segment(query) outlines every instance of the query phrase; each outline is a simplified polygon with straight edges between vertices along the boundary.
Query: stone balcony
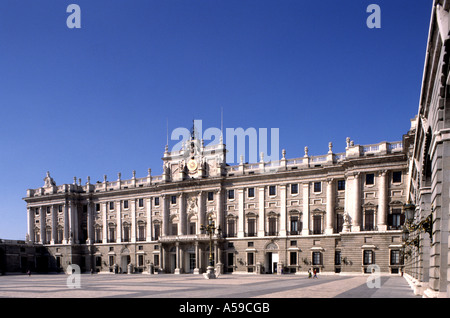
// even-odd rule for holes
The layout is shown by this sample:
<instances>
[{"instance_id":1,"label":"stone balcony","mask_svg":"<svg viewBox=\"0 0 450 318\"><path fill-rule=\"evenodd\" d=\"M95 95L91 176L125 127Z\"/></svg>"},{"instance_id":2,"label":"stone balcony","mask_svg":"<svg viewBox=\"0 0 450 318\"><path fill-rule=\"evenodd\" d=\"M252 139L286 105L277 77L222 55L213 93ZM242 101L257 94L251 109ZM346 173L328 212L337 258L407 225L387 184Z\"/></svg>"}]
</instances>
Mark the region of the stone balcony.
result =
<instances>
[{"instance_id":1,"label":"stone balcony","mask_svg":"<svg viewBox=\"0 0 450 318\"><path fill-rule=\"evenodd\" d=\"M159 242L162 243L187 242L200 241L206 242L209 241L210 237L208 234L192 234L190 235L168 235L159 237ZM213 240L220 240L223 236L215 234L211 236Z\"/></svg>"}]
</instances>

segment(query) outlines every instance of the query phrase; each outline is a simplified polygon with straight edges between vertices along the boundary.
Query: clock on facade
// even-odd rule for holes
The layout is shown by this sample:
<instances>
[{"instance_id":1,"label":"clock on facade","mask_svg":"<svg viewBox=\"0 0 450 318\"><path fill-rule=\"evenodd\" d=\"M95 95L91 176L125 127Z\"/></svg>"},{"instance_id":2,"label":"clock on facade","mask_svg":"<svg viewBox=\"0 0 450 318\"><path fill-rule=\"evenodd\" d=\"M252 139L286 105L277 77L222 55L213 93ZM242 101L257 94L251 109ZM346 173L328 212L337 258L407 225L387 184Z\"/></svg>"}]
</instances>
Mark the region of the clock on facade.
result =
<instances>
[{"instance_id":1,"label":"clock on facade","mask_svg":"<svg viewBox=\"0 0 450 318\"><path fill-rule=\"evenodd\" d=\"M196 160L192 159L190 159L187 165L189 171L192 172L196 170L197 168L197 164Z\"/></svg>"}]
</instances>

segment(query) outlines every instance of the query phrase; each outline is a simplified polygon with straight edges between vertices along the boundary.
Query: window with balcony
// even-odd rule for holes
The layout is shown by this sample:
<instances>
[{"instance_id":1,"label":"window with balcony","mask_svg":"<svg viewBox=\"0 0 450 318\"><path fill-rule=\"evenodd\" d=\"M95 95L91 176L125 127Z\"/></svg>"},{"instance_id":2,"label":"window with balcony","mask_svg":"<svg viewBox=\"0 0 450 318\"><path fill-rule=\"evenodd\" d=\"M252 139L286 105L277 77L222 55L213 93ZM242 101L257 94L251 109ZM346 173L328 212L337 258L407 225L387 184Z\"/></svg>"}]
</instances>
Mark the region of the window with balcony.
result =
<instances>
[{"instance_id":1,"label":"window with balcony","mask_svg":"<svg viewBox=\"0 0 450 318\"><path fill-rule=\"evenodd\" d=\"M268 220L268 233L266 233L270 236L276 236L278 234L277 231L277 218L275 217L270 217Z\"/></svg>"},{"instance_id":2,"label":"window with balcony","mask_svg":"<svg viewBox=\"0 0 450 318\"><path fill-rule=\"evenodd\" d=\"M247 235L250 237L256 236L256 219L254 218L249 218L247 222Z\"/></svg>"},{"instance_id":3,"label":"window with balcony","mask_svg":"<svg viewBox=\"0 0 450 318\"><path fill-rule=\"evenodd\" d=\"M313 216L313 234L322 234L322 216L318 214L317 214Z\"/></svg>"},{"instance_id":4,"label":"window with balcony","mask_svg":"<svg viewBox=\"0 0 450 318\"><path fill-rule=\"evenodd\" d=\"M374 219L374 211L372 210L365 210L364 215L364 229L367 231L372 231L375 229L374 224L375 224Z\"/></svg>"}]
</instances>

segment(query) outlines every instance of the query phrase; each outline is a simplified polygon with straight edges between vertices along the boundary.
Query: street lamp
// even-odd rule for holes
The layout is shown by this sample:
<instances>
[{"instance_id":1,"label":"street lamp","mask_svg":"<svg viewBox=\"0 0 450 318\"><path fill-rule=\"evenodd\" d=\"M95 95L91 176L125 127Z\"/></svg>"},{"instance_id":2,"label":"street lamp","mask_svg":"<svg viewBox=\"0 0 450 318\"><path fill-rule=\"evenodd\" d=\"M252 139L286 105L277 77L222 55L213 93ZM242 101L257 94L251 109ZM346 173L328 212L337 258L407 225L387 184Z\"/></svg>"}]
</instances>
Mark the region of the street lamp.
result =
<instances>
[{"instance_id":1,"label":"street lamp","mask_svg":"<svg viewBox=\"0 0 450 318\"><path fill-rule=\"evenodd\" d=\"M406 221L403 231L402 235L404 242L408 242L410 232L416 232L414 231L424 232L428 233L431 240L432 236L432 225L433 221L432 216L433 211L424 219L418 223L414 223L415 214L416 206L408 201L403 207L405 213Z\"/></svg>"},{"instance_id":2,"label":"street lamp","mask_svg":"<svg viewBox=\"0 0 450 318\"><path fill-rule=\"evenodd\" d=\"M215 234L216 229L218 234L222 233L221 232L220 226L216 228L216 227L211 215L208 220L208 225L201 225L200 229L208 234L209 234L210 253L209 254L209 266L207 267L207 271L204 275L204 277L208 279L215 278L216 278L214 271L214 263L212 253L212 248L213 234Z\"/></svg>"}]
</instances>

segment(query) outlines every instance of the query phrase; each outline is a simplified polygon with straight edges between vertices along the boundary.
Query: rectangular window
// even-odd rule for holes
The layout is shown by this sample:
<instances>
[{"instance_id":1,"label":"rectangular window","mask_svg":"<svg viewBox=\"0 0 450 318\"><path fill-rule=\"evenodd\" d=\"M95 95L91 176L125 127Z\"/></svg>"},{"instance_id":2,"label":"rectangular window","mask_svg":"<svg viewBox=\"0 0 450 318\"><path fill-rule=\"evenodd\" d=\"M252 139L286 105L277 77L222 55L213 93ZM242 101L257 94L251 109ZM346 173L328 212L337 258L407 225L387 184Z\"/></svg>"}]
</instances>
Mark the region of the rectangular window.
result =
<instances>
[{"instance_id":1,"label":"rectangular window","mask_svg":"<svg viewBox=\"0 0 450 318\"><path fill-rule=\"evenodd\" d=\"M373 264L373 251L369 250L364 250L364 255L363 264L365 265L369 265Z\"/></svg>"},{"instance_id":2,"label":"rectangular window","mask_svg":"<svg viewBox=\"0 0 450 318\"><path fill-rule=\"evenodd\" d=\"M321 215L314 215L313 218L313 234L322 234L322 219Z\"/></svg>"},{"instance_id":3,"label":"rectangular window","mask_svg":"<svg viewBox=\"0 0 450 318\"><path fill-rule=\"evenodd\" d=\"M109 202L109 210L114 210L114 202Z\"/></svg>"},{"instance_id":4,"label":"rectangular window","mask_svg":"<svg viewBox=\"0 0 450 318\"><path fill-rule=\"evenodd\" d=\"M315 193L320 192L321 192L321 182L314 182L314 191Z\"/></svg>"},{"instance_id":5,"label":"rectangular window","mask_svg":"<svg viewBox=\"0 0 450 318\"><path fill-rule=\"evenodd\" d=\"M109 230L109 242L115 242L115 229L114 227L110 227Z\"/></svg>"},{"instance_id":6,"label":"rectangular window","mask_svg":"<svg viewBox=\"0 0 450 318\"><path fill-rule=\"evenodd\" d=\"M236 236L235 231L235 220L233 219L228 219L227 226L227 236L230 237L234 237Z\"/></svg>"},{"instance_id":7,"label":"rectangular window","mask_svg":"<svg viewBox=\"0 0 450 318\"><path fill-rule=\"evenodd\" d=\"M322 253L320 252L313 252L313 265L322 265Z\"/></svg>"},{"instance_id":8,"label":"rectangular window","mask_svg":"<svg viewBox=\"0 0 450 318\"><path fill-rule=\"evenodd\" d=\"M214 199L214 192L208 192L208 201L213 201Z\"/></svg>"},{"instance_id":9,"label":"rectangular window","mask_svg":"<svg viewBox=\"0 0 450 318\"><path fill-rule=\"evenodd\" d=\"M158 240L160 236L160 226L159 224L155 224L154 227L154 240Z\"/></svg>"},{"instance_id":10,"label":"rectangular window","mask_svg":"<svg viewBox=\"0 0 450 318\"><path fill-rule=\"evenodd\" d=\"M145 229L145 225L142 224L138 226L138 241L145 241L146 237Z\"/></svg>"},{"instance_id":11,"label":"rectangular window","mask_svg":"<svg viewBox=\"0 0 450 318\"><path fill-rule=\"evenodd\" d=\"M124 209L128 209L129 207L129 202L130 201L126 200L122 203L124 203Z\"/></svg>"},{"instance_id":12,"label":"rectangular window","mask_svg":"<svg viewBox=\"0 0 450 318\"><path fill-rule=\"evenodd\" d=\"M189 234L191 235L196 234L196 224L195 222L191 222L190 224L189 222Z\"/></svg>"},{"instance_id":13,"label":"rectangular window","mask_svg":"<svg viewBox=\"0 0 450 318\"><path fill-rule=\"evenodd\" d=\"M63 212L63 207L64 206L60 205L58 207L58 212ZM98 205L100 204L96 204L96 206ZM99 211L98 209L97 211Z\"/></svg>"},{"instance_id":14,"label":"rectangular window","mask_svg":"<svg viewBox=\"0 0 450 318\"><path fill-rule=\"evenodd\" d=\"M235 198L235 194L234 189L230 189L232 190L228 190L228 199L233 199Z\"/></svg>"},{"instance_id":15,"label":"rectangular window","mask_svg":"<svg viewBox=\"0 0 450 318\"><path fill-rule=\"evenodd\" d=\"M366 231L370 231L374 230L374 211L372 210L366 210L365 213L365 221L364 228Z\"/></svg>"},{"instance_id":16,"label":"rectangular window","mask_svg":"<svg viewBox=\"0 0 450 318\"><path fill-rule=\"evenodd\" d=\"M269 230L268 234L269 236L273 236L277 235L277 219L273 217L272 217L270 218L269 219Z\"/></svg>"},{"instance_id":17,"label":"rectangular window","mask_svg":"<svg viewBox=\"0 0 450 318\"><path fill-rule=\"evenodd\" d=\"M248 197L254 197L255 195L255 193L254 188L248 188Z\"/></svg>"},{"instance_id":18,"label":"rectangular window","mask_svg":"<svg viewBox=\"0 0 450 318\"><path fill-rule=\"evenodd\" d=\"M404 214L402 214L402 209L400 208L393 208L391 214L389 214L388 219L388 223L389 229L395 230L396 229L400 229L402 226L404 222Z\"/></svg>"},{"instance_id":19,"label":"rectangular window","mask_svg":"<svg viewBox=\"0 0 450 318\"><path fill-rule=\"evenodd\" d=\"M249 266L253 266L254 264L254 253L247 253L247 263Z\"/></svg>"},{"instance_id":20,"label":"rectangular window","mask_svg":"<svg viewBox=\"0 0 450 318\"><path fill-rule=\"evenodd\" d=\"M248 219L248 236L256 236L256 219Z\"/></svg>"},{"instance_id":21,"label":"rectangular window","mask_svg":"<svg viewBox=\"0 0 450 318\"><path fill-rule=\"evenodd\" d=\"M159 255L155 254L157 255L154 255L154 266L159 266Z\"/></svg>"},{"instance_id":22,"label":"rectangular window","mask_svg":"<svg viewBox=\"0 0 450 318\"><path fill-rule=\"evenodd\" d=\"M269 186L269 195L273 196L276 195L276 186Z\"/></svg>"},{"instance_id":23,"label":"rectangular window","mask_svg":"<svg viewBox=\"0 0 450 318\"><path fill-rule=\"evenodd\" d=\"M290 252L290 265L297 265L297 252Z\"/></svg>"},{"instance_id":24,"label":"rectangular window","mask_svg":"<svg viewBox=\"0 0 450 318\"><path fill-rule=\"evenodd\" d=\"M374 175L373 173L371 174L366 174L366 185L373 185L374 183Z\"/></svg>"},{"instance_id":25,"label":"rectangular window","mask_svg":"<svg viewBox=\"0 0 450 318\"><path fill-rule=\"evenodd\" d=\"M177 202L176 198L176 197L177 196L173 195L171 197L171 202L172 204L176 204L176 200Z\"/></svg>"},{"instance_id":26,"label":"rectangular window","mask_svg":"<svg viewBox=\"0 0 450 318\"><path fill-rule=\"evenodd\" d=\"M335 251L335 265L341 265L341 251Z\"/></svg>"},{"instance_id":27,"label":"rectangular window","mask_svg":"<svg viewBox=\"0 0 450 318\"><path fill-rule=\"evenodd\" d=\"M298 184L291 184L291 194L298 194Z\"/></svg>"},{"instance_id":28,"label":"rectangular window","mask_svg":"<svg viewBox=\"0 0 450 318\"><path fill-rule=\"evenodd\" d=\"M141 197L139 200L138 198L138 207L144 207L144 201Z\"/></svg>"},{"instance_id":29,"label":"rectangular window","mask_svg":"<svg viewBox=\"0 0 450 318\"><path fill-rule=\"evenodd\" d=\"M95 261L96 267L101 267L102 263L102 258L100 256L96 256Z\"/></svg>"},{"instance_id":30,"label":"rectangular window","mask_svg":"<svg viewBox=\"0 0 450 318\"><path fill-rule=\"evenodd\" d=\"M290 219L290 234L293 235L298 235L299 233L299 221L298 216L292 216Z\"/></svg>"},{"instance_id":31,"label":"rectangular window","mask_svg":"<svg viewBox=\"0 0 450 318\"><path fill-rule=\"evenodd\" d=\"M336 232L338 233L342 232L343 228L344 220L343 214L341 213L340 213L336 215Z\"/></svg>"},{"instance_id":32,"label":"rectangular window","mask_svg":"<svg viewBox=\"0 0 450 318\"><path fill-rule=\"evenodd\" d=\"M399 250L392 250L391 253L391 265L401 265L401 260L400 255L401 255Z\"/></svg>"},{"instance_id":33,"label":"rectangular window","mask_svg":"<svg viewBox=\"0 0 450 318\"><path fill-rule=\"evenodd\" d=\"M100 227L96 227L95 230L95 243L101 243L102 241L102 229Z\"/></svg>"},{"instance_id":34,"label":"rectangular window","mask_svg":"<svg viewBox=\"0 0 450 318\"><path fill-rule=\"evenodd\" d=\"M178 233L178 228L177 224L172 224L171 227L171 235L177 235Z\"/></svg>"},{"instance_id":35,"label":"rectangular window","mask_svg":"<svg viewBox=\"0 0 450 318\"><path fill-rule=\"evenodd\" d=\"M160 204L160 198L159 197L155 197L154 200L154 204L155 206L159 206Z\"/></svg>"},{"instance_id":36,"label":"rectangular window","mask_svg":"<svg viewBox=\"0 0 450 318\"><path fill-rule=\"evenodd\" d=\"M98 204L95 204L95 208L96 212L99 212L100 210L100 204L96 203ZM61 207L61 211L58 212L62 212L62 206L59 207Z\"/></svg>"},{"instance_id":37,"label":"rectangular window","mask_svg":"<svg viewBox=\"0 0 450 318\"><path fill-rule=\"evenodd\" d=\"M144 256L142 255L138 255L138 266L144 266Z\"/></svg>"},{"instance_id":38,"label":"rectangular window","mask_svg":"<svg viewBox=\"0 0 450 318\"><path fill-rule=\"evenodd\" d=\"M392 174L392 182L395 183L401 183L402 181L402 172L400 171L394 171Z\"/></svg>"},{"instance_id":39,"label":"rectangular window","mask_svg":"<svg viewBox=\"0 0 450 318\"><path fill-rule=\"evenodd\" d=\"M337 182L338 190L345 190L345 180L338 180Z\"/></svg>"}]
</instances>

